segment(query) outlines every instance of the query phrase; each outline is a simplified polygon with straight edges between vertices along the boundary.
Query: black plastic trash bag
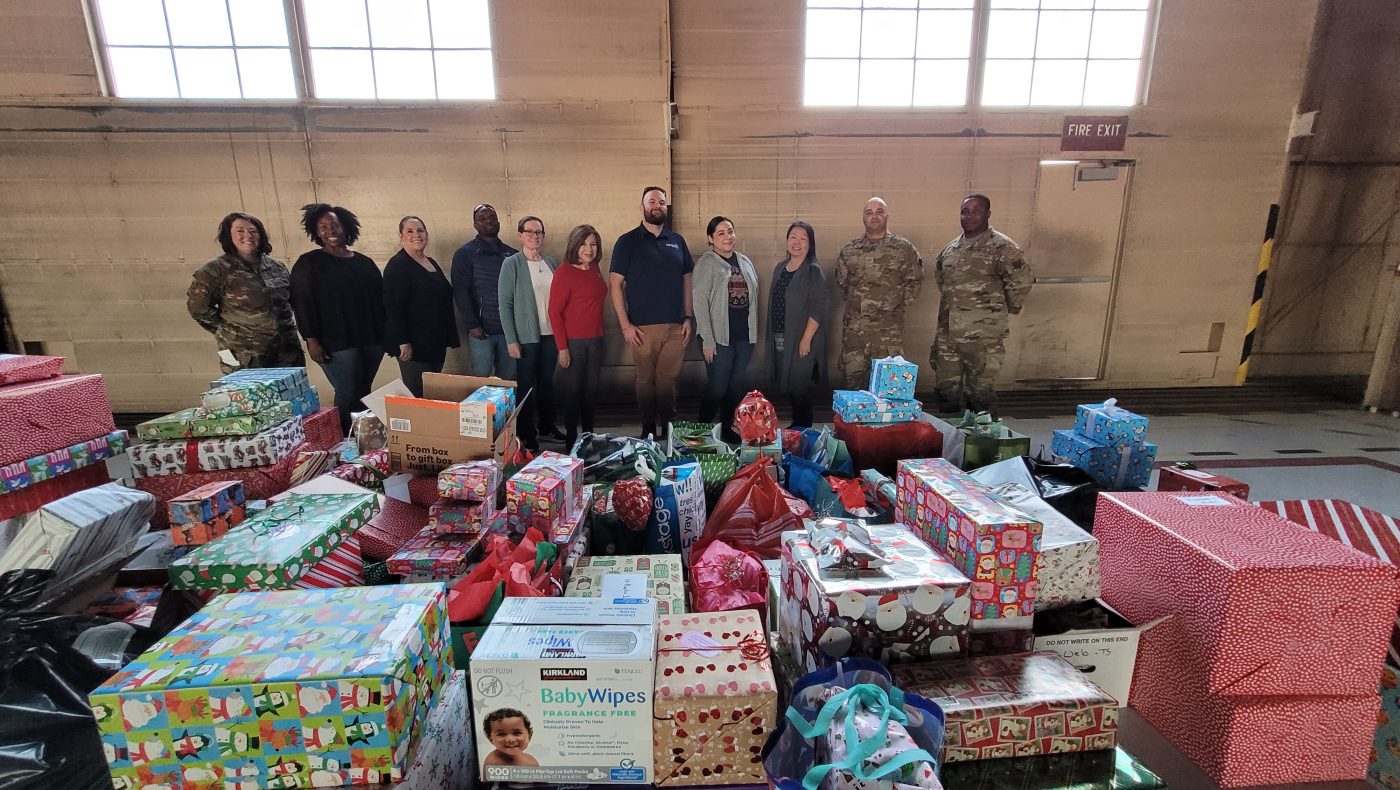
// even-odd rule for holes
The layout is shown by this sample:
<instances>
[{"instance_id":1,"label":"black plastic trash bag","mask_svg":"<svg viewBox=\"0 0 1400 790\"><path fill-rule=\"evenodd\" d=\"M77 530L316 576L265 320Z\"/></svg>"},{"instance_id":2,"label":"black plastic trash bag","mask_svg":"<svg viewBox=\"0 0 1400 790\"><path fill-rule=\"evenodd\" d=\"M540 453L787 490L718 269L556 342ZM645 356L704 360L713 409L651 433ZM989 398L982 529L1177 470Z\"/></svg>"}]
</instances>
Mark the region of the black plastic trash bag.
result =
<instances>
[{"instance_id":1,"label":"black plastic trash bag","mask_svg":"<svg viewBox=\"0 0 1400 790\"><path fill-rule=\"evenodd\" d=\"M1095 483L1086 472L1069 464L1055 463L1024 457L1025 462L1038 490L1039 496L1063 515L1085 530L1092 532L1097 496L1104 489Z\"/></svg>"},{"instance_id":2,"label":"black plastic trash bag","mask_svg":"<svg viewBox=\"0 0 1400 790\"><path fill-rule=\"evenodd\" d=\"M637 475L635 465L639 448L646 448L659 455L661 450L653 441L618 435L585 433L580 435L570 454L583 461L583 478L585 483L617 482Z\"/></svg>"},{"instance_id":3,"label":"black plastic trash bag","mask_svg":"<svg viewBox=\"0 0 1400 790\"><path fill-rule=\"evenodd\" d=\"M112 787L112 780L87 695L155 641L148 630L106 618L84 615L15 614L0 616L0 790L31 790L38 788L82 790Z\"/></svg>"}]
</instances>

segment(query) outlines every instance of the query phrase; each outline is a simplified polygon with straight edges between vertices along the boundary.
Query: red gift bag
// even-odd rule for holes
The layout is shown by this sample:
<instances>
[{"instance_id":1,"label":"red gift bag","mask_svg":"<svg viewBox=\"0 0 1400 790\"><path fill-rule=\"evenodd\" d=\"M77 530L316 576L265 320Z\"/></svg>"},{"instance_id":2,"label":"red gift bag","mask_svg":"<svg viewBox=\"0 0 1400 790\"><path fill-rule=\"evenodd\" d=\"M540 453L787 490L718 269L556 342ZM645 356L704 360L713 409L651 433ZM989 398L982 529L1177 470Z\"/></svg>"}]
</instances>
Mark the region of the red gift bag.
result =
<instances>
[{"instance_id":1,"label":"red gift bag","mask_svg":"<svg viewBox=\"0 0 1400 790\"><path fill-rule=\"evenodd\" d=\"M735 412L733 428L739 435L744 444L752 446L770 445L777 440L779 428L777 414L772 404L756 389L747 394L739 403Z\"/></svg>"},{"instance_id":2,"label":"red gift bag","mask_svg":"<svg viewBox=\"0 0 1400 790\"><path fill-rule=\"evenodd\" d=\"M735 548L720 539L708 544L702 553L695 555L691 565L692 610L698 612L717 612L753 608L761 611L766 601L769 579L767 572L758 556L751 552Z\"/></svg>"},{"instance_id":3,"label":"red gift bag","mask_svg":"<svg viewBox=\"0 0 1400 790\"><path fill-rule=\"evenodd\" d=\"M785 531L802 529L803 514L811 515L810 507L783 490L770 476L767 467L773 462L768 457L763 457L739 471L729 482L710 516L700 537L692 548L692 557L709 543L720 539L733 546L743 546L763 559L778 559L781 555L781 534Z\"/></svg>"},{"instance_id":4,"label":"red gift bag","mask_svg":"<svg viewBox=\"0 0 1400 790\"><path fill-rule=\"evenodd\" d=\"M921 421L889 424L850 424L835 416L833 420L836 438L845 441L855 470L874 469L889 477L896 476L898 460L908 458L940 458L943 447L943 436L933 424Z\"/></svg>"}]
</instances>

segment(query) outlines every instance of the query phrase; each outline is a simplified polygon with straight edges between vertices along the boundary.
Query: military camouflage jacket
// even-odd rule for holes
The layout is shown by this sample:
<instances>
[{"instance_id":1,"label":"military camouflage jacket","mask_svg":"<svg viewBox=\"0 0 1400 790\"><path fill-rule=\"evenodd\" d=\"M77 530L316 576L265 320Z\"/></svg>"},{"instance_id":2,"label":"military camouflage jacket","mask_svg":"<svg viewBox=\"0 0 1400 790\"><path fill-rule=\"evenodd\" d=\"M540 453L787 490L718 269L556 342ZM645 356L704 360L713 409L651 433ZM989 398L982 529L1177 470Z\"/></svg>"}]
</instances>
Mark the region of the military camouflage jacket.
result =
<instances>
[{"instance_id":1,"label":"military camouflage jacket","mask_svg":"<svg viewBox=\"0 0 1400 790\"><path fill-rule=\"evenodd\" d=\"M940 289L939 330L957 338L981 336L999 338L1007 333L1007 315L1019 313L1033 282L1033 272L1020 247L1006 235L989 228L987 232L970 239L962 234L946 246L935 260L935 279Z\"/></svg>"},{"instance_id":2,"label":"military camouflage jacket","mask_svg":"<svg viewBox=\"0 0 1400 790\"><path fill-rule=\"evenodd\" d=\"M882 239L872 240L862 236L847 243L840 252L835 269L835 278L846 299L844 322L848 325L853 323L902 325L904 307L916 298L922 285L923 267L918 251L906 238L888 232Z\"/></svg>"},{"instance_id":3,"label":"military camouflage jacket","mask_svg":"<svg viewBox=\"0 0 1400 790\"><path fill-rule=\"evenodd\" d=\"M214 334L222 348L238 353L267 350L281 336L295 335L295 321L290 304L290 276L285 264L265 254L256 266L248 264L237 256L227 254L209 261L194 273L193 281L187 293L188 312L200 326Z\"/></svg>"}]
</instances>

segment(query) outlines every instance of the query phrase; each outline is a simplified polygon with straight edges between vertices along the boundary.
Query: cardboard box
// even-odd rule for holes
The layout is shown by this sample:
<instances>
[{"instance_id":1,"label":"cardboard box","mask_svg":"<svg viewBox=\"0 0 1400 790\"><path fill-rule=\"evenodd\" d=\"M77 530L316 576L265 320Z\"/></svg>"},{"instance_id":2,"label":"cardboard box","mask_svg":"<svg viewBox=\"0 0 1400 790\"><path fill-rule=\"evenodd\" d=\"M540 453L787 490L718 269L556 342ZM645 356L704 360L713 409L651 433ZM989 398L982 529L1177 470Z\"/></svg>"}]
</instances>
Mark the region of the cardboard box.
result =
<instances>
[{"instance_id":1,"label":"cardboard box","mask_svg":"<svg viewBox=\"0 0 1400 790\"><path fill-rule=\"evenodd\" d=\"M322 786L402 780L451 665L442 585L401 585L330 590L241 593L219 596L88 696L115 784L119 787L150 787L153 777L172 787L208 786L207 777L238 777L260 787L280 786L281 777L318 778Z\"/></svg>"},{"instance_id":2,"label":"cardboard box","mask_svg":"<svg viewBox=\"0 0 1400 790\"><path fill-rule=\"evenodd\" d=\"M1373 694L1400 605L1400 581L1396 568L1326 537L1301 528L1263 509L1228 495L1149 492L1100 494L1095 519L1095 535L1100 541L1104 600L1136 624L1175 614L1184 621L1206 668L1206 686L1211 693L1231 697L1314 695L1324 688L1330 696Z\"/></svg>"},{"instance_id":3,"label":"cardboard box","mask_svg":"<svg viewBox=\"0 0 1400 790\"><path fill-rule=\"evenodd\" d=\"M680 555L634 555L630 556L584 556L572 567L565 597L624 598L656 598L658 616L685 614L685 587Z\"/></svg>"},{"instance_id":4,"label":"cardboard box","mask_svg":"<svg viewBox=\"0 0 1400 790\"><path fill-rule=\"evenodd\" d=\"M1184 468L1179 465L1171 465L1160 468L1157 487L1157 491L1216 491L1234 496L1244 500L1249 500L1249 485L1235 479L1191 468Z\"/></svg>"},{"instance_id":5,"label":"cardboard box","mask_svg":"<svg viewBox=\"0 0 1400 790\"><path fill-rule=\"evenodd\" d=\"M951 557L955 566L972 581L972 620L1010 619L1034 614L1038 586L1038 555L1041 543L1042 524L990 494L986 488L944 459L900 460L897 475L896 519L911 526L932 546Z\"/></svg>"},{"instance_id":6,"label":"cardboard box","mask_svg":"<svg viewBox=\"0 0 1400 790\"><path fill-rule=\"evenodd\" d=\"M777 687L770 651L759 616L752 612L721 612L661 617L657 624L657 649L654 705L655 785L659 787L684 787L766 781L761 752L769 734L778 728ZM717 673L724 682L715 682L710 673Z\"/></svg>"},{"instance_id":7,"label":"cardboard box","mask_svg":"<svg viewBox=\"0 0 1400 790\"><path fill-rule=\"evenodd\" d=\"M474 421L468 420L470 430L463 432L464 409L474 415L480 404L463 404L464 400L476 390L484 386L515 387L514 382L493 378L483 378L435 373L426 373L423 382L424 399L391 394L384 398L384 421L389 431L390 466L392 471L435 475L455 463L472 460L502 458L512 437L514 413L503 431L497 432L488 421L484 436Z\"/></svg>"},{"instance_id":8,"label":"cardboard box","mask_svg":"<svg viewBox=\"0 0 1400 790\"><path fill-rule=\"evenodd\" d=\"M823 569L806 532L788 531L782 535L782 593L778 623L782 640L790 646L804 671L812 671L848 656L864 656L887 664L964 656L967 648L970 602L969 579L904 525L868 525L867 529L874 544L890 561L889 565L855 573Z\"/></svg>"},{"instance_id":9,"label":"cardboard box","mask_svg":"<svg viewBox=\"0 0 1400 790\"><path fill-rule=\"evenodd\" d=\"M654 752L652 727L656 637L654 600L646 599L542 598L507 598L471 656L474 725L483 781L534 782L577 782L604 781L619 784L648 784L652 781ZM486 733L495 730L512 734L493 741ZM520 712L528 721L501 717L501 713Z\"/></svg>"},{"instance_id":10,"label":"cardboard box","mask_svg":"<svg viewBox=\"0 0 1400 790\"><path fill-rule=\"evenodd\" d=\"M894 683L906 692L922 695L940 706L947 718L942 763L1045 755L1055 753L1115 749L1117 742L1118 706L1115 700L1063 659L1053 653L1030 653L1022 655L893 667Z\"/></svg>"},{"instance_id":11,"label":"cardboard box","mask_svg":"<svg viewBox=\"0 0 1400 790\"><path fill-rule=\"evenodd\" d=\"M1158 620L1135 626L1101 600L1096 600L1036 614L1034 650L1053 652L1070 662L1082 673L1116 699L1121 707L1128 706L1141 634L1164 620Z\"/></svg>"}]
</instances>

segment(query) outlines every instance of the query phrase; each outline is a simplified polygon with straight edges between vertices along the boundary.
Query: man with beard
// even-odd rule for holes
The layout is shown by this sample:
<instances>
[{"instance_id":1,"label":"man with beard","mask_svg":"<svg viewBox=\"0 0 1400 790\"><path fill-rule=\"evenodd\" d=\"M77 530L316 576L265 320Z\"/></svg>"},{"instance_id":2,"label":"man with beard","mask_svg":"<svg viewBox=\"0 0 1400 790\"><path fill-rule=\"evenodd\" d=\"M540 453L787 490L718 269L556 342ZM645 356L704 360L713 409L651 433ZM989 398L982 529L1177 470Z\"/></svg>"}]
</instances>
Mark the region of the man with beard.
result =
<instances>
[{"instance_id":1,"label":"man with beard","mask_svg":"<svg viewBox=\"0 0 1400 790\"><path fill-rule=\"evenodd\" d=\"M499 314L498 295L498 280L504 259L518 251L499 240L500 223L496 210L490 204L482 203L473 210L473 223L477 236L460 247L453 255L451 273L456 308L463 326L468 332L471 374L475 376L496 376L507 379L515 378L515 361L509 355Z\"/></svg>"},{"instance_id":2,"label":"man with beard","mask_svg":"<svg viewBox=\"0 0 1400 790\"><path fill-rule=\"evenodd\" d=\"M922 284L923 270L920 255L912 243L903 237L888 231L889 214L886 201L873 196L864 207L864 235L847 243L840 252L835 269L835 280L845 296L841 353L839 361L844 390L862 390L868 388L870 360L891 356L903 356L904 310L917 297Z\"/></svg>"},{"instance_id":3,"label":"man with beard","mask_svg":"<svg viewBox=\"0 0 1400 790\"><path fill-rule=\"evenodd\" d=\"M1008 314L1019 314L1033 283L1033 272L1017 243L989 226L991 200L983 194L970 194L961 202L960 215L961 235L946 246L935 261L935 278L941 292L936 339L929 357L935 372L937 409L941 412L960 411L965 408L997 414L995 383L1004 355L1003 341L1008 332Z\"/></svg>"},{"instance_id":4,"label":"man with beard","mask_svg":"<svg viewBox=\"0 0 1400 790\"><path fill-rule=\"evenodd\" d=\"M691 281L694 263L684 237L665 227L668 205L666 190L656 185L645 188L641 201L642 219L638 227L620 236L615 243L610 263L609 284L613 307L636 366L636 389L643 435L659 435L676 416L676 383L685 350L694 330Z\"/></svg>"}]
</instances>

